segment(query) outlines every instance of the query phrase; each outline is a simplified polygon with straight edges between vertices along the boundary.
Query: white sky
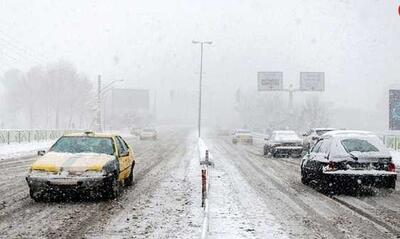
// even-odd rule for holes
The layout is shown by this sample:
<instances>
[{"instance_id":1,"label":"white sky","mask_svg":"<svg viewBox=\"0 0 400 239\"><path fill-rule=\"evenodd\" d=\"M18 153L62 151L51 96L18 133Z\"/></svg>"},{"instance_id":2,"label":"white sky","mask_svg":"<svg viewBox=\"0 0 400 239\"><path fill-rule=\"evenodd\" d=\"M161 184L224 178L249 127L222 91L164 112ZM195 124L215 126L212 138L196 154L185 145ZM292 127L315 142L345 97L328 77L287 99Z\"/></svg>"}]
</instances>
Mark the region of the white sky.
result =
<instances>
[{"instance_id":1,"label":"white sky","mask_svg":"<svg viewBox=\"0 0 400 239\"><path fill-rule=\"evenodd\" d=\"M389 86L399 82L400 56L400 17L397 12L400 0L308 0L256 1L222 0L120 1L94 1L74 0L62 1L0 0L0 70L4 71L9 67L29 67L39 61L45 62L62 58L70 61L94 80L97 74L102 74L105 79L123 78L126 87L136 87L166 89L183 88L196 91L199 55L198 47L191 44L192 40L213 40L213 45L205 49L205 88L214 94L233 93L239 87L248 90L256 90L256 71L283 71L285 85L292 83L297 86L300 71L326 71L326 90L324 97L338 106L342 105L376 109L386 102L385 93Z\"/></svg>"}]
</instances>

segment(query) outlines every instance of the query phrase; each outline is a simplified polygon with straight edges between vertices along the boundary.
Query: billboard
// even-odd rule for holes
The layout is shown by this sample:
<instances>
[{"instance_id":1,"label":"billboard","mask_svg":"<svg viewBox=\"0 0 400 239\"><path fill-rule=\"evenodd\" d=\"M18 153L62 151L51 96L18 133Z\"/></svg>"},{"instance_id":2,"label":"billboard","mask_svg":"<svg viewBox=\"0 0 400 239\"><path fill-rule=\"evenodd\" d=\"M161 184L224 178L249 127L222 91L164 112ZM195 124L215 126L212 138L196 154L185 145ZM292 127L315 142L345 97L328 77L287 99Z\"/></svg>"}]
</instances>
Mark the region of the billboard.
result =
<instances>
[{"instance_id":1,"label":"billboard","mask_svg":"<svg viewBox=\"0 0 400 239\"><path fill-rule=\"evenodd\" d=\"M324 72L300 72L300 90L303 91L324 91L325 87L325 76Z\"/></svg>"},{"instance_id":2,"label":"billboard","mask_svg":"<svg viewBox=\"0 0 400 239\"><path fill-rule=\"evenodd\" d=\"M282 90L283 88L283 73L281 72L258 72L257 78L258 80L258 90L261 91L265 91Z\"/></svg>"},{"instance_id":3,"label":"billboard","mask_svg":"<svg viewBox=\"0 0 400 239\"><path fill-rule=\"evenodd\" d=\"M393 89L389 90L389 130L400 130L400 90L396 90Z\"/></svg>"}]
</instances>

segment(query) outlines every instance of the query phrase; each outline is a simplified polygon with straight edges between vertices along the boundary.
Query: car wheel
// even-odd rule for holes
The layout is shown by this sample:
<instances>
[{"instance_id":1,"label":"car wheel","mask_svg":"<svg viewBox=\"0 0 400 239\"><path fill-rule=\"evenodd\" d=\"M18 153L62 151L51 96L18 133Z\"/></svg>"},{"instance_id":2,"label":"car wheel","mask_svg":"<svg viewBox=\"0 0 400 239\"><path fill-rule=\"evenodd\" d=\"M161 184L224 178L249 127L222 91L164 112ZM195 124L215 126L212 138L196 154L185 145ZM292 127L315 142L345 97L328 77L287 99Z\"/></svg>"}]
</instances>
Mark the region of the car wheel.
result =
<instances>
[{"instance_id":1,"label":"car wheel","mask_svg":"<svg viewBox=\"0 0 400 239\"><path fill-rule=\"evenodd\" d=\"M40 191L39 193L38 191L31 188L29 190L30 196L34 201L38 202L43 201L44 197L43 199L43 195Z\"/></svg>"},{"instance_id":2,"label":"car wheel","mask_svg":"<svg viewBox=\"0 0 400 239\"><path fill-rule=\"evenodd\" d=\"M301 170L301 182L305 185L309 185L310 181L310 180L307 173L302 169Z\"/></svg>"},{"instance_id":3,"label":"car wheel","mask_svg":"<svg viewBox=\"0 0 400 239\"><path fill-rule=\"evenodd\" d=\"M395 189L396 183L396 178L392 177L387 179L385 184L385 188Z\"/></svg>"},{"instance_id":4,"label":"car wheel","mask_svg":"<svg viewBox=\"0 0 400 239\"><path fill-rule=\"evenodd\" d=\"M124 184L127 186L132 186L133 184L133 176L134 162L133 162L131 166L130 174L129 175L127 179L125 179Z\"/></svg>"},{"instance_id":5,"label":"car wheel","mask_svg":"<svg viewBox=\"0 0 400 239\"><path fill-rule=\"evenodd\" d=\"M268 155L268 150L264 147L263 151L263 155L266 156Z\"/></svg>"},{"instance_id":6,"label":"car wheel","mask_svg":"<svg viewBox=\"0 0 400 239\"><path fill-rule=\"evenodd\" d=\"M109 183L106 187L105 190L105 198L112 199L114 199L118 197L120 193L121 187L121 185L119 181L118 180L118 174L116 174L116 175L112 177Z\"/></svg>"}]
</instances>

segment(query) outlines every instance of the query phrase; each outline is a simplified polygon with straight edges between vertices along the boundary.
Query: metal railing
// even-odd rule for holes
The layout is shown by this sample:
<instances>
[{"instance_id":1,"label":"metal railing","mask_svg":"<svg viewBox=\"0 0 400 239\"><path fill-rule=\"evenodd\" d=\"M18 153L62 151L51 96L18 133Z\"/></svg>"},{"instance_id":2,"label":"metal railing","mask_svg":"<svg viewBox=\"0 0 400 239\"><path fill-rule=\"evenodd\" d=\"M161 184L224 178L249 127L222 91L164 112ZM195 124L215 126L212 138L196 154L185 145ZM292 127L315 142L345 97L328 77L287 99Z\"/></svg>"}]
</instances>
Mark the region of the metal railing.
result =
<instances>
[{"instance_id":1,"label":"metal railing","mask_svg":"<svg viewBox=\"0 0 400 239\"><path fill-rule=\"evenodd\" d=\"M0 144L21 143L25 142L29 142L49 140L56 139L60 137L65 134L79 132L83 132L83 130L14 130L10 129L12 130L0 130Z\"/></svg>"}]
</instances>

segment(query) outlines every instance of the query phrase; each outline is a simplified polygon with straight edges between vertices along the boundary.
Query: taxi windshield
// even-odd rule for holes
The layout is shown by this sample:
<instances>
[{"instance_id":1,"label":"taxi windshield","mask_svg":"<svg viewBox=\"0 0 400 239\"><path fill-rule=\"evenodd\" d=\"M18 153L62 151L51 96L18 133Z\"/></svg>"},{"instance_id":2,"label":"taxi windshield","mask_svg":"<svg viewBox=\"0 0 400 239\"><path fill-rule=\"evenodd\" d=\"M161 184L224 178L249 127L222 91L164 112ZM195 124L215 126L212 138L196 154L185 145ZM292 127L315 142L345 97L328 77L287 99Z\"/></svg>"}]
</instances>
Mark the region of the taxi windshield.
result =
<instances>
[{"instance_id":1,"label":"taxi windshield","mask_svg":"<svg viewBox=\"0 0 400 239\"><path fill-rule=\"evenodd\" d=\"M100 137L76 136L73 137L69 136L63 136L51 147L50 151L54 152L71 153L94 153L112 155L114 154L113 144L112 143L112 138Z\"/></svg>"}]
</instances>

